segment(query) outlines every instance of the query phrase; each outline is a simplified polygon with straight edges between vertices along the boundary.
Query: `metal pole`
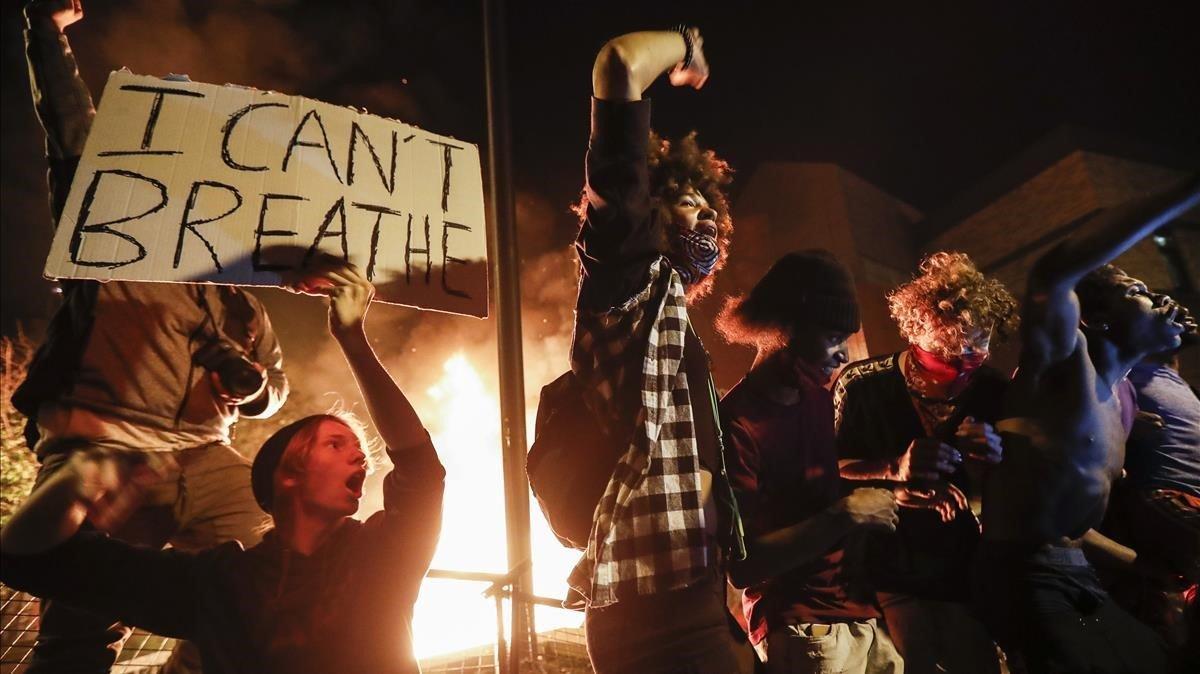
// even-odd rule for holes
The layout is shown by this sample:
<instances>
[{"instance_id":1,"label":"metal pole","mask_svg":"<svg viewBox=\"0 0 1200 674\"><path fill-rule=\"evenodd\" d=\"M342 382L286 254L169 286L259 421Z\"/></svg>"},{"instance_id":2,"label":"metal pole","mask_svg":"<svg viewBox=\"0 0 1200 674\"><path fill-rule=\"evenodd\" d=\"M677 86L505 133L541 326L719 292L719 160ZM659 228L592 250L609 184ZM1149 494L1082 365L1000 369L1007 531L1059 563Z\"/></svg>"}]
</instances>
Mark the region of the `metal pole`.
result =
<instances>
[{"instance_id":1,"label":"metal pole","mask_svg":"<svg viewBox=\"0 0 1200 674\"><path fill-rule=\"evenodd\" d=\"M490 251L490 281L494 293L497 325L503 468L505 492L508 566L512 568L531 559L531 547L528 487L524 467L526 453L525 418L519 272L520 268L516 231L515 203L511 177L511 140L507 83L507 51L504 0L483 0L485 71L489 134L488 165L491 204ZM519 674L521 659L533 656L529 648L533 631L532 609L528 603L513 600L512 629L509 652L511 674ZM514 590L532 593L532 572L528 567L514 581Z\"/></svg>"},{"instance_id":2,"label":"metal pole","mask_svg":"<svg viewBox=\"0 0 1200 674\"><path fill-rule=\"evenodd\" d=\"M495 602L496 623L497 627L496 646L493 658L496 674L518 674L518 672L509 669L507 659L507 652L505 638L503 608L503 593L497 591L494 598Z\"/></svg>"}]
</instances>

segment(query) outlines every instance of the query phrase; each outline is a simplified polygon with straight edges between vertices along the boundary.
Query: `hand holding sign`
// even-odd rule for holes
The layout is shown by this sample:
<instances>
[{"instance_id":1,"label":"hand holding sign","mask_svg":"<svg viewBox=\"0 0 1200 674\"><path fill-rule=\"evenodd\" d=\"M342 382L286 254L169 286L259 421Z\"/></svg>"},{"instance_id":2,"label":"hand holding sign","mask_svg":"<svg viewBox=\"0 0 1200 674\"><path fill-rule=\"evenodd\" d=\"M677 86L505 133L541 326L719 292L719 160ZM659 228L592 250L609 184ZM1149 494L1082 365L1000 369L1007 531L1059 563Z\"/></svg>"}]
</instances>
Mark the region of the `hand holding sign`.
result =
<instances>
[{"instance_id":1,"label":"hand holding sign","mask_svg":"<svg viewBox=\"0 0 1200 674\"><path fill-rule=\"evenodd\" d=\"M381 301L478 316L487 313L486 241L478 148L401 123L306 99L247 89L156 79L118 71L111 75L45 267L47 277L220 283L243 285L285 285L284 275L307 271L327 254L357 266L365 280L375 285Z\"/></svg>"},{"instance_id":2,"label":"hand holding sign","mask_svg":"<svg viewBox=\"0 0 1200 674\"><path fill-rule=\"evenodd\" d=\"M375 294L375 289L355 265L327 256L320 263L298 277L291 285L294 290L303 294L329 296L329 328L334 337L356 331L361 332L370 303Z\"/></svg>"}]
</instances>

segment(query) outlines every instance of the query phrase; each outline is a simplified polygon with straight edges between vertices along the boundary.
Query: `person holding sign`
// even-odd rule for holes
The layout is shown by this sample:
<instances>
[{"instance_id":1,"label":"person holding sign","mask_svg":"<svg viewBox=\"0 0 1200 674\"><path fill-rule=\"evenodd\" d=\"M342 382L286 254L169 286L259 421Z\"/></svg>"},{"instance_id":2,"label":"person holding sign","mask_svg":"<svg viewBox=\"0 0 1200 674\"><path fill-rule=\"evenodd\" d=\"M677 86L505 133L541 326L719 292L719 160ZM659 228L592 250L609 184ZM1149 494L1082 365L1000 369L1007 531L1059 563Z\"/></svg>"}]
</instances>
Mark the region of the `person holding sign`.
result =
<instances>
[{"instance_id":1,"label":"person holding sign","mask_svg":"<svg viewBox=\"0 0 1200 674\"><path fill-rule=\"evenodd\" d=\"M277 525L252 549L231 541L198 553L137 547L80 527L86 517L104 518L112 505L126 500L126 493L156 479L141 455L95 447L75 454L37 490L0 533L0 580L13 587L115 616L161 635L193 640L198 646L206 674L370 672L375 674L419 672L412 650L411 611L439 536L445 472L417 413L374 354L363 327L374 288L354 266L340 264L310 275L295 286L303 292L329 296L329 328L349 364L394 468L384 479L384 509L362 523L354 519L369 466L369 446L359 421L343 414L316 414L283 427L264 443L253 464L253 494Z\"/></svg>"},{"instance_id":2,"label":"person holding sign","mask_svg":"<svg viewBox=\"0 0 1200 674\"><path fill-rule=\"evenodd\" d=\"M739 672L725 605L724 561L744 555L740 524L726 475L707 354L688 322L687 301L705 294L725 257L732 224L723 188L730 181L728 164L698 147L692 134L672 144L650 133L650 104L642 93L665 72L674 86L702 87L709 74L699 30L682 27L676 31L630 33L608 41L596 58L593 74L592 122L577 248L583 270L570 364L587 402L615 443L625 445L595 511L595 521L584 555L569 577L573 600L585 605L589 655L596 672L700 672Z\"/></svg>"},{"instance_id":3,"label":"person holding sign","mask_svg":"<svg viewBox=\"0 0 1200 674\"><path fill-rule=\"evenodd\" d=\"M27 377L12 397L14 406L28 417L27 440L42 462L37 482L44 485L77 462L76 457L117 456L124 452L148 452L169 460L156 462L170 466L145 493L142 505L126 517L91 523L106 527L117 538L154 547L201 548L236 539L250 545L258 541L263 520L250 488L250 465L231 445L231 428L240 416L269 417L281 407L289 391L279 346L264 308L256 298L231 286L75 281L62 282L64 302L52 320ZM79 0L32 2L27 8L27 52L36 111L46 131L53 216L59 218L95 114L89 91L81 79L63 30L83 17ZM43 601L39 636L28 672L108 672L130 631L110 615L81 610L57 601ZM164 672L194 671L195 652L181 647ZM80 570L80 580L95 583L91 570Z\"/></svg>"}]
</instances>

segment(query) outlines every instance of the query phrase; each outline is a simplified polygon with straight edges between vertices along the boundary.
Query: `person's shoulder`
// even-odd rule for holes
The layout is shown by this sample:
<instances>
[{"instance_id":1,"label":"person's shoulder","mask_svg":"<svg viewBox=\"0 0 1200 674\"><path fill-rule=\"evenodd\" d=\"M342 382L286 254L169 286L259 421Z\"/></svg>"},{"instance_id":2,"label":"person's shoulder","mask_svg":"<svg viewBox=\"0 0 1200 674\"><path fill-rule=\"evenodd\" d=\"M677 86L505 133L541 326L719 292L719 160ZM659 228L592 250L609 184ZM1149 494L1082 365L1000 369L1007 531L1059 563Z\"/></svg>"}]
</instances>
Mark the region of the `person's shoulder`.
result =
<instances>
[{"instance_id":1,"label":"person's shoulder","mask_svg":"<svg viewBox=\"0 0 1200 674\"><path fill-rule=\"evenodd\" d=\"M869 385L873 382L895 375L898 371L896 360L896 354L887 354L853 362L843 368L834 385L835 397L837 396L837 392Z\"/></svg>"},{"instance_id":2,"label":"person's shoulder","mask_svg":"<svg viewBox=\"0 0 1200 674\"><path fill-rule=\"evenodd\" d=\"M269 557L261 544L246 549L240 541L231 540L197 552L189 552L179 551L179 554L191 556L201 567L218 567L229 568L233 566L262 559Z\"/></svg>"},{"instance_id":3,"label":"person's shoulder","mask_svg":"<svg viewBox=\"0 0 1200 674\"><path fill-rule=\"evenodd\" d=\"M745 408L752 404L753 393L752 388L748 383L746 377L744 377L729 389L721 399L719 404L720 410L724 413L729 413L732 417Z\"/></svg>"},{"instance_id":4,"label":"person's shoulder","mask_svg":"<svg viewBox=\"0 0 1200 674\"><path fill-rule=\"evenodd\" d=\"M730 389L720 401L719 408L723 416L732 422L753 423L765 422L777 416L780 406L772 401L770 397L757 385L751 376L747 375Z\"/></svg>"}]
</instances>

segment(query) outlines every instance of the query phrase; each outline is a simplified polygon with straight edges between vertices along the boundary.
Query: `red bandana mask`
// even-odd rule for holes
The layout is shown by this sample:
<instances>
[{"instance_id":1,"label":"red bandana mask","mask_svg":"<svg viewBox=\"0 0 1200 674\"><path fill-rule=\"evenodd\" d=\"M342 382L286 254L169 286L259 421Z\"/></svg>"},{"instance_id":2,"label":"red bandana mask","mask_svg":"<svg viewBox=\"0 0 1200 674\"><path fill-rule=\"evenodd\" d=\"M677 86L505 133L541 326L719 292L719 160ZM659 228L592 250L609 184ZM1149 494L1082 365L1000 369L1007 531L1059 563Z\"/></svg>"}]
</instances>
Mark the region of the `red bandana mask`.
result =
<instances>
[{"instance_id":1,"label":"red bandana mask","mask_svg":"<svg viewBox=\"0 0 1200 674\"><path fill-rule=\"evenodd\" d=\"M927 351L915 345L911 345L909 351L910 360L921 370L923 377L936 386L952 386L957 383L965 384L977 370L981 367L988 357L988 351L979 351L948 359Z\"/></svg>"}]
</instances>

